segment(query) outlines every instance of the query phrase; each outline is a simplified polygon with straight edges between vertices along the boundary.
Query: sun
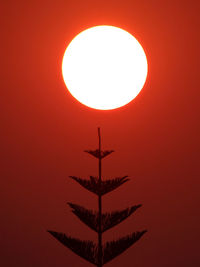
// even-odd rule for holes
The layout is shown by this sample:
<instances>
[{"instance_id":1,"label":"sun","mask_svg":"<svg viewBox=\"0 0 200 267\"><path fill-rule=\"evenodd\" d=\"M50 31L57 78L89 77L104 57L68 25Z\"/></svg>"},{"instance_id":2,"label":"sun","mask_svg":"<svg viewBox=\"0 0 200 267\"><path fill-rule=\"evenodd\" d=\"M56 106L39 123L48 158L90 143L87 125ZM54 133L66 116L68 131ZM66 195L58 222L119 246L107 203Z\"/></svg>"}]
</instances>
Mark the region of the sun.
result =
<instances>
[{"instance_id":1,"label":"sun","mask_svg":"<svg viewBox=\"0 0 200 267\"><path fill-rule=\"evenodd\" d=\"M127 104L137 96L143 87L147 76L147 72L148 68L146 55L140 43L128 32L118 27L102 25L104 26L97 26L84 30L75 37L68 46L64 54L62 65L62 72L64 81L71 94L81 103L91 108L102 110L109 110L118 108Z\"/></svg>"}]
</instances>

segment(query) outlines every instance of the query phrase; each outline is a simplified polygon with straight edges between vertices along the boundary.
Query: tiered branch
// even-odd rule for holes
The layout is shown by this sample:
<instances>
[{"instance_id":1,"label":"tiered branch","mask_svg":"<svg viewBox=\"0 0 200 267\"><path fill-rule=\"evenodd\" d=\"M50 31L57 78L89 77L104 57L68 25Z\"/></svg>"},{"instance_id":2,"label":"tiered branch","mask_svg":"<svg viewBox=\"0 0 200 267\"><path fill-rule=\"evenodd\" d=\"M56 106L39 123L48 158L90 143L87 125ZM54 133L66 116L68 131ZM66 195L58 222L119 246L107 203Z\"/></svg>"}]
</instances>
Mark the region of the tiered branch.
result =
<instances>
[{"instance_id":1,"label":"tiered branch","mask_svg":"<svg viewBox=\"0 0 200 267\"><path fill-rule=\"evenodd\" d=\"M107 212L102 214L101 223L102 221L101 227L101 231L102 233L120 223L127 218L140 207L143 205L138 205L119 211ZM68 203L68 205L72 208L72 212L84 223L93 230L97 232L99 231L99 225L98 227L99 217L99 213L96 211L90 210L83 207L72 203Z\"/></svg>"},{"instance_id":2,"label":"tiered branch","mask_svg":"<svg viewBox=\"0 0 200 267\"><path fill-rule=\"evenodd\" d=\"M109 150L101 151L101 141L100 128L98 128L99 148L95 150L86 150L86 152L98 159L98 178L91 176L89 180L73 176L69 176L86 189L98 196L98 211L90 210L76 204L68 202L68 204L71 208L73 213L84 223L93 230L98 233L98 243L96 244L92 241L84 241L53 231L47 231L59 241L78 255L96 266L101 267L108 262L122 253L141 238L146 232L146 230L136 232L129 235L113 241L102 243L102 235L104 232L117 225L126 219L138 209L141 207L141 204L130 207L120 211L115 211L102 213L102 196L114 190L129 180L126 176L116 178L112 179L102 180L102 159L114 152L113 150Z\"/></svg>"},{"instance_id":3,"label":"tiered branch","mask_svg":"<svg viewBox=\"0 0 200 267\"><path fill-rule=\"evenodd\" d=\"M99 186L99 181L97 177L90 176L90 180L77 177L73 176L68 176L71 178L76 181L85 188L91 192L92 192L99 196L99 195L103 196L103 195L108 193L119 187L121 185L128 181L127 176L111 179L101 181L101 183Z\"/></svg>"}]
</instances>

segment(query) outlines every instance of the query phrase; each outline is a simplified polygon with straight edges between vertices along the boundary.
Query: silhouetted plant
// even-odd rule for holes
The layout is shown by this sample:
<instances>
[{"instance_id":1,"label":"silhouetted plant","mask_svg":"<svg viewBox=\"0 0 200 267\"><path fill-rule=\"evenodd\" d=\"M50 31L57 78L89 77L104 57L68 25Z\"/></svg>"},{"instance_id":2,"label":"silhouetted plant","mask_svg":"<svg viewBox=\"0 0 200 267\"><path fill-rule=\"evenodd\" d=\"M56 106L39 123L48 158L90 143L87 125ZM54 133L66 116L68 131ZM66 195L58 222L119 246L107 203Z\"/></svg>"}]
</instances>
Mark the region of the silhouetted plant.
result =
<instances>
[{"instance_id":1,"label":"silhouetted plant","mask_svg":"<svg viewBox=\"0 0 200 267\"><path fill-rule=\"evenodd\" d=\"M99 149L95 150L88 150L84 151L95 157L99 160L99 173L98 178L96 177L90 176L90 180L79 178L80 177L71 176L69 177L77 182L82 186L88 190L92 192L98 196L98 211L89 210L77 204L69 203L68 204L71 208L73 213L84 223L93 230L98 233L98 244L96 244L92 241L83 241L79 239L73 238L62 233L57 232L53 231L47 231L52 235L59 241L70 249L75 253L96 266L101 267L105 264L113 259L122 253L128 248L140 239L146 231L138 231L126 236L119 239L108 242L106 242L103 246L102 241L102 234L107 230L113 227L123 221L139 208L141 205L136 205L129 208L123 209L125 210L102 213L102 196L112 191L129 180L126 176L112 179L108 180L102 180L102 159L115 151L112 150L106 151L101 151L101 141L100 128L98 128L99 145Z\"/></svg>"}]
</instances>

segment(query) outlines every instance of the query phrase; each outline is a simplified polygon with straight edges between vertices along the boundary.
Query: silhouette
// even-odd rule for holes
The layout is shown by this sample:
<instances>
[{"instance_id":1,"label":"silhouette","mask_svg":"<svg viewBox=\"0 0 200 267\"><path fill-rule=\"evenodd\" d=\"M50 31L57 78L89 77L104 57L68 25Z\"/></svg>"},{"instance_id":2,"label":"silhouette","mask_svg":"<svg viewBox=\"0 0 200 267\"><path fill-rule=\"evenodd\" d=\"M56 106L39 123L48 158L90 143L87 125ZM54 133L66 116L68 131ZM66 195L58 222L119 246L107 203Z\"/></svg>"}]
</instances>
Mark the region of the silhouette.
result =
<instances>
[{"instance_id":1,"label":"silhouette","mask_svg":"<svg viewBox=\"0 0 200 267\"><path fill-rule=\"evenodd\" d=\"M99 148L96 150L87 150L85 151L98 159L99 163L99 173L98 178L96 177L90 176L90 180L80 178L74 176L70 176L70 178L76 181L82 186L91 192L98 196L98 211L89 210L79 205L75 204L69 202L68 204L71 208L73 213L84 223L93 230L98 233L98 245L92 241L83 241L79 239L73 238L65 234L53 231L47 231L64 245L70 249L75 253L86 260L98 267L102 267L102 266L116 257L122 253L128 248L140 239L147 230L138 231L126 236L119 239L108 242L106 242L103 246L102 241L102 234L107 230L113 227L118 224L124 220L137 210L141 205L136 205L129 208L123 209L125 210L102 213L102 196L112 191L129 180L126 176L103 181L102 178L101 165L102 167L102 159L115 151L111 150L101 151L101 141L100 128L98 128Z\"/></svg>"}]
</instances>

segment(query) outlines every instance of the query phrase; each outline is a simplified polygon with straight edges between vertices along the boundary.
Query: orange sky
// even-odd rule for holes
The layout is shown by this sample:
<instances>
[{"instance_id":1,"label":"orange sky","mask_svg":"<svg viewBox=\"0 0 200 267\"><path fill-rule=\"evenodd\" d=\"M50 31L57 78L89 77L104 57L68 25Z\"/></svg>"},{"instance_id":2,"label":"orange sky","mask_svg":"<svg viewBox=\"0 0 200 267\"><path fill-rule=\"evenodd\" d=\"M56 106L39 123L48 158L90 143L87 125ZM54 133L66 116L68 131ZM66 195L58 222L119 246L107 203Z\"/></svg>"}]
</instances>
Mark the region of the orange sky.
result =
<instances>
[{"instance_id":1,"label":"orange sky","mask_svg":"<svg viewBox=\"0 0 200 267\"><path fill-rule=\"evenodd\" d=\"M128 174L132 180L104 198L103 209L108 210L124 208L133 204L143 203L143 207L128 219L105 234L104 240L116 238L137 230L148 229L148 233L136 244L106 266L147 267L196 267L200 265L199 252L200 219L199 210L200 199L199 194L199 153L200 149L199 134L199 14L200 6L199 1L145 1L109 0L22 1L18 1L4 1L1 5L1 137L1 165L0 192L1 214L0 226L1 266L6 267L39 267L72 266L85 267L90 265L61 245L46 232L47 229L68 233L76 237L96 239L95 235L72 214L66 204L69 201L91 208L97 208L97 199L74 182L69 180L67 175L86 176L97 173L97 161L81 151L97 147L97 126L101 126L103 148L117 151L103 162L103 176L108 178ZM146 85L136 99L123 108L111 111L100 111L87 108L75 100L67 91L62 79L61 68L62 57L66 47L74 36L84 29L101 24L109 24L123 28L135 36L144 48L148 59L149 71Z\"/></svg>"}]
</instances>

